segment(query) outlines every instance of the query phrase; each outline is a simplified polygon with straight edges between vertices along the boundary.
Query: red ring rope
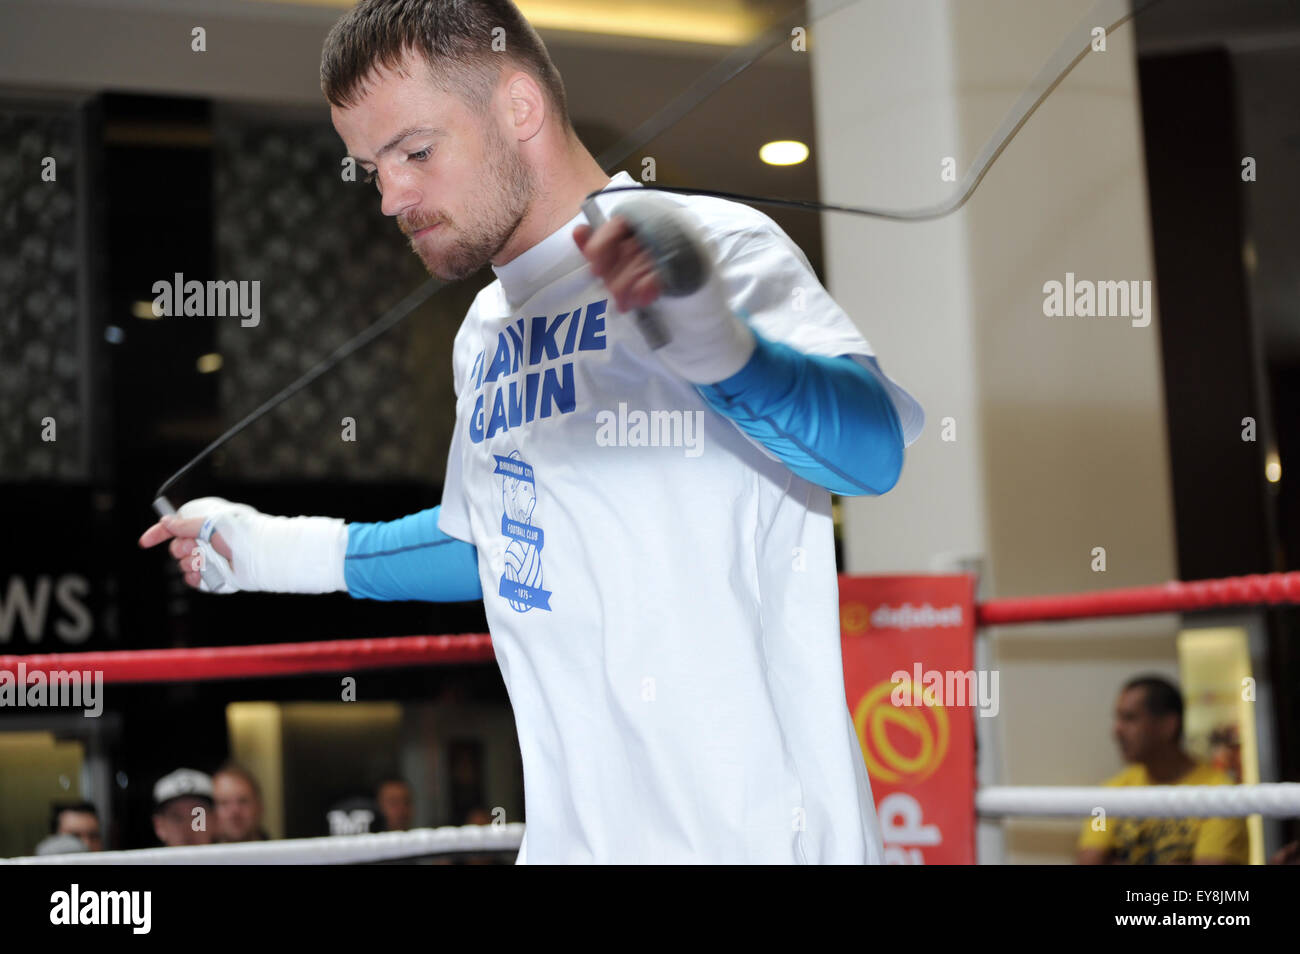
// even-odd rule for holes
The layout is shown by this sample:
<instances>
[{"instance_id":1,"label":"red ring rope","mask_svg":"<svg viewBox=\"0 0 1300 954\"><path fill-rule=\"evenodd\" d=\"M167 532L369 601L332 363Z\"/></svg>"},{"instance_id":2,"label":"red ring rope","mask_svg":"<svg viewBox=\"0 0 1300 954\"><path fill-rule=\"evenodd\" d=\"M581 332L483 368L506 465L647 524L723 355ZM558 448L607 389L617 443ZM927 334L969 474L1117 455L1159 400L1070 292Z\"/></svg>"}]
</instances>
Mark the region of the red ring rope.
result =
<instances>
[{"instance_id":1,"label":"red ring rope","mask_svg":"<svg viewBox=\"0 0 1300 954\"><path fill-rule=\"evenodd\" d=\"M442 636L415 636L213 648L191 648L0 656L0 669L16 673L21 663L27 673L82 670L101 671L105 683L193 681L246 677L353 671L417 664L446 664L484 662L495 659L489 634L462 634ZM1164 584L1086 593L992 600L977 606L977 624L990 625L1204 610L1210 608L1300 602L1300 571Z\"/></svg>"},{"instance_id":2,"label":"red ring rope","mask_svg":"<svg viewBox=\"0 0 1300 954\"><path fill-rule=\"evenodd\" d=\"M460 635L395 637L230 647L64 653L21 656L0 656L0 669L15 672L21 662L28 674L38 671L102 671L104 683L195 681L229 678L351 671L437 662L447 664L491 661L495 658L488 634L464 634Z\"/></svg>"},{"instance_id":3,"label":"red ring rope","mask_svg":"<svg viewBox=\"0 0 1300 954\"><path fill-rule=\"evenodd\" d=\"M1265 603L1272 604L1300 602L1300 572L1253 575L1188 582L1177 581L1154 585L1086 593L992 600L977 606L976 620L978 625L984 625L1194 611L1212 608L1235 607Z\"/></svg>"}]
</instances>

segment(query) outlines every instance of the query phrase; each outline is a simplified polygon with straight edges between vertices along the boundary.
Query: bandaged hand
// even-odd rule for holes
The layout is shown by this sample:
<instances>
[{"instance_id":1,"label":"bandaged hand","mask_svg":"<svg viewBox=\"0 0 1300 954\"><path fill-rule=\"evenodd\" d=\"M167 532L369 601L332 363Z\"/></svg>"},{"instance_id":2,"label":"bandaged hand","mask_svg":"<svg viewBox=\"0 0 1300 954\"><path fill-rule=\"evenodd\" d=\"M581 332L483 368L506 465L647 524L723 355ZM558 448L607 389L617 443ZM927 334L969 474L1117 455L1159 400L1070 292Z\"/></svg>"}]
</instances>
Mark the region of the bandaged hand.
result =
<instances>
[{"instance_id":1,"label":"bandaged hand","mask_svg":"<svg viewBox=\"0 0 1300 954\"><path fill-rule=\"evenodd\" d=\"M188 584L202 591L223 594L244 591L319 593L346 590L344 567L347 545L347 527L343 519L311 516L287 517L265 515L245 504L233 503L217 496L191 500L179 508L176 515L163 518L143 534L138 543L145 548L170 539L169 551L179 562ZM213 588L201 575L202 568L215 569L221 581Z\"/></svg>"},{"instance_id":2,"label":"bandaged hand","mask_svg":"<svg viewBox=\"0 0 1300 954\"><path fill-rule=\"evenodd\" d=\"M614 209L608 221L593 230L584 224L575 228L573 236L593 271L605 284L620 311L650 310L669 340L655 351L669 368L694 384L712 384L736 374L750 360L756 345L753 332L730 307L718 271L690 213L673 203L655 202L660 209L654 214L670 219L675 228L654 228L674 254L689 254L687 247L693 248L708 276L699 289L685 296L667 296L652 251L642 244L629 220ZM638 199L638 205L645 209L647 200Z\"/></svg>"}]
</instances>

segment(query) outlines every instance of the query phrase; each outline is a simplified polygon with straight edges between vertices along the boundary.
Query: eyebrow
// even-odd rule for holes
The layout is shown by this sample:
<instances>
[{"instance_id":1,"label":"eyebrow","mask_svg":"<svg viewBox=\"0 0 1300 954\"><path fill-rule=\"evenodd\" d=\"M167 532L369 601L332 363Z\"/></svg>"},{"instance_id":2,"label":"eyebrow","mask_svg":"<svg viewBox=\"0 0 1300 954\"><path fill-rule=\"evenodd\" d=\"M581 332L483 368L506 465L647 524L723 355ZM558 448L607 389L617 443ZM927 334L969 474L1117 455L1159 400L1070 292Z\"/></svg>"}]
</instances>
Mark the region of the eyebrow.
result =
<instances>
[{"instance_id":1,"label":"eyebrow","mask_svg":"<svg viewBox=\"0 0 1300 954\"><path fill-rule=\"evenodd\" d=\"M447 134L445 129L437 127L409 127L397 133L389 142L379 149L375 159L380 158L394 149L405 140L416 135L425 134L437 136L443 136ZM354 156L348 156L357 162L373 164L373 160L362 159Z\"/></svg>"}]
</instances>

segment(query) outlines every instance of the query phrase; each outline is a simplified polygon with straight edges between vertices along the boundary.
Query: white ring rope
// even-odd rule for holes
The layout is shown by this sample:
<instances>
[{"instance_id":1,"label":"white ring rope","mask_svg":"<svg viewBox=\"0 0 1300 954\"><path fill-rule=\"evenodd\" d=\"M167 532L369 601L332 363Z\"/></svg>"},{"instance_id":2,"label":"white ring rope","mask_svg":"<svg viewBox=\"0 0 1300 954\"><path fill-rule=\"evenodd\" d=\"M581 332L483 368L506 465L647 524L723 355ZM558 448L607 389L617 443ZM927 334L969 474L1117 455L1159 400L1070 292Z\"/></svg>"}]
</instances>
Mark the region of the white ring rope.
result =
<instances>
[{"instance_id":1,"label":"white ring rope","mask_svg":"<svg viewBox=\"0 0 1300 954\"><path fill-rule=\"evenodd\" d=\"M192 865L337 864L364 863L457 852L518 851L526 827L521 822L501 825L475 825L383 833L185 847L169 847L0 859L0 865L60 865L181 864ZM1242 817L1253 814L1279 818L1300 817L1300 783L1271 783L1254 785L1039 787L990 786L976 792L976 811L983 815L1072 816L1087 817L1100 807L1112 816L1171 817Z\"/></svg>"},{"instance_id":2,"label":"white ring rope","mask_svg":"<svg viewBox=\"0 0 1300 954\"><path fill-rule=\"evenodd\" d=\"M990 786L976 792L976 811L984 815L1089 816L1099 807L1112 816L1166 817L1242 817L1253 814L1279 818L1300 817L1300 783L1268 783L1247 785L1168 785L1158 786L1036 787Z\"/></svg>"},{"instance_id":3,"label":"white ring rope","mask_svg":"<svg viewBox=\"0 0 1300 954\"><path fill-rule=\"evenodd\" d=\"M0 859L0 864L69 864L84 865L163 864L206 865L349 864L409 858L452 852L516 851L519 847L526 827L521 823L509 823L365 834L198 846L155 848Z\"/></svg>"}]
</instances>

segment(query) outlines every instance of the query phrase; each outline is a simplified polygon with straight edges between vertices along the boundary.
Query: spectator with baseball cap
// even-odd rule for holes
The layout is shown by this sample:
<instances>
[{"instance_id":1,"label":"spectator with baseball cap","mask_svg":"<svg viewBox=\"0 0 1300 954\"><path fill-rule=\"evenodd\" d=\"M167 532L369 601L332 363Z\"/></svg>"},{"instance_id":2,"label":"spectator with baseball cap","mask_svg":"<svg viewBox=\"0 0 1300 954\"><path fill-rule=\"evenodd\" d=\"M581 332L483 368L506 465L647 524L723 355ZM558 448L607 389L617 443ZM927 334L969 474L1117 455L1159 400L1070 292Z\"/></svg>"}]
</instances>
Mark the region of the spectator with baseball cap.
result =
<instances>
[{"instance_id":1,"label":"spectator with baseball cap","mask_svg":"<svg viewBox=\"0 0 1300 954\"><path fill-rule=\"evenodd\" d=\"M174 846L210 844L213 840L208 817L214 807L213 780L207 775L192 769L180 768L162 777L155 785L153 791L153 825L156 836L163 845Z\"/></svg>"}]
</instances>

